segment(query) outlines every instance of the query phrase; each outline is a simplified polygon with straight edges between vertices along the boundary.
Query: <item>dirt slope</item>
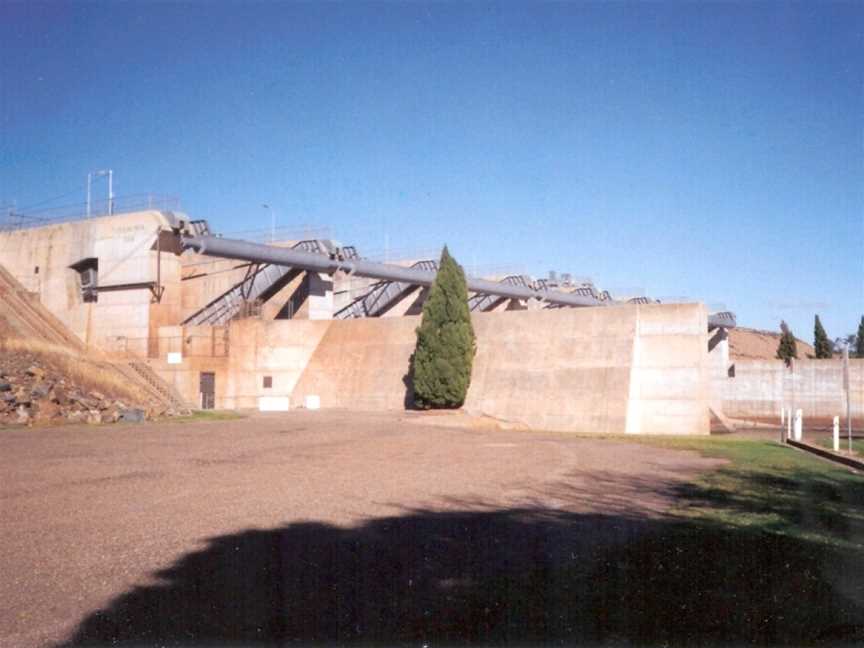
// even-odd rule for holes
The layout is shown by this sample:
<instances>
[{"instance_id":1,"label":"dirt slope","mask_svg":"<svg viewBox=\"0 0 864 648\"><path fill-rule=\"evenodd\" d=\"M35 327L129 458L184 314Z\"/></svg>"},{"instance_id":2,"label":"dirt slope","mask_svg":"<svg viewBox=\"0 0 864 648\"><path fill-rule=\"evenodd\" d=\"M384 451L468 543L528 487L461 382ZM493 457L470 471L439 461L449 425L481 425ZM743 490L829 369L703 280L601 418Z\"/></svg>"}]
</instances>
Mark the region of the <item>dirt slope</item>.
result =
<instances>
[{"instance_id":1,"label":"dirt slope","mask_svg":"<svg viewBox=\"0 0 864 648\"><path fill-rule=\"evenodd\" d=\"M729 342L730 358L749 359L775 359L780 336L779 332L775 333L768 331L740 327L729 330ZM798 358L805 358L814 354L814 348L809 344L796 338L797 342Z\"/></svg>"}]
</instances>

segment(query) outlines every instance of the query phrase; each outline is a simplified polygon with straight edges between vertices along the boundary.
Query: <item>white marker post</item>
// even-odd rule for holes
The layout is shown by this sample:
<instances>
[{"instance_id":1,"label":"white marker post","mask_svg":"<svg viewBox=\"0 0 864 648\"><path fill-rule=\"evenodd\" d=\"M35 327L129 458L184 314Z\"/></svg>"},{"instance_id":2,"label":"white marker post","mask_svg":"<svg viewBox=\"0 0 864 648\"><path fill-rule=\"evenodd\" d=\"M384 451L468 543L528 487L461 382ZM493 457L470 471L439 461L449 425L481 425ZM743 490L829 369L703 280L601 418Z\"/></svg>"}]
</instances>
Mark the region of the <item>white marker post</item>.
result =
<instances>
[{"instance_id":1,"label":"white marker post","mask_svg":"<svg viewBox=\"0 0 864 648\"><path fill-rule=\"evenodd\" d=\"M784 426L785 420L785 414L786 410L785 407L781 407L780 418L780 423L781 427Z\"/></svg>"},{"instance_id":2,"label":"white marker post","mask_svg":"<svg viewBox=\"0 0 864 648\"><path fill-rule=\"evenodd\" d=\"M833 448L834 452L839 452L840 437L839 436L839 416L835 416L833 419Z\"/></svg>"},{"instance_id":3,"label":"white marker post","mask_svg":"<svg viewBox=\"0 0 864 648\"><path fill-rule=\"evenodd\" d=\"M787 440L792 438L792 421L791 410L790 410L786 420L787 427L786 432L786 436Z\"/></svg>"},{"instance_id":4,"label":"white marker post","mask_svg":"<svg viewBox=\"0 0 864 648\"><path fill-rule=\"evenodd\" d=\"M803 413L801 409L797 409L795 413L794 426L794 439L797 441L801 441L803 436Z\"/></svg>"}]
</instances>

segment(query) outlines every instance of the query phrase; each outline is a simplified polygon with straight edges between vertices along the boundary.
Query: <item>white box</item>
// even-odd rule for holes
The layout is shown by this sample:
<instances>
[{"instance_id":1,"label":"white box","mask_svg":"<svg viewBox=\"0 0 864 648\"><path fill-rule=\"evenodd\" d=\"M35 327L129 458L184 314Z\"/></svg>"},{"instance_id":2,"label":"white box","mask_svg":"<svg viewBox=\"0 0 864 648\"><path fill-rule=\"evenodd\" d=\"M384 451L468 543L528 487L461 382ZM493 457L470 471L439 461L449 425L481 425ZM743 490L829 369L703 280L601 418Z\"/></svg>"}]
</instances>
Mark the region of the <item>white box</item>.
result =
<instances>
[{"instance_id":1,"label":"white box","mask_svg":"<svg viewBox=\"0 0 864 648\"><path fill-rule=\"evenodd\" d=\"M289 411L290 399L286 396L261 396L258 400L258 405L259 411L265 412L270 411Z\"/></svg>"}]
</instances>

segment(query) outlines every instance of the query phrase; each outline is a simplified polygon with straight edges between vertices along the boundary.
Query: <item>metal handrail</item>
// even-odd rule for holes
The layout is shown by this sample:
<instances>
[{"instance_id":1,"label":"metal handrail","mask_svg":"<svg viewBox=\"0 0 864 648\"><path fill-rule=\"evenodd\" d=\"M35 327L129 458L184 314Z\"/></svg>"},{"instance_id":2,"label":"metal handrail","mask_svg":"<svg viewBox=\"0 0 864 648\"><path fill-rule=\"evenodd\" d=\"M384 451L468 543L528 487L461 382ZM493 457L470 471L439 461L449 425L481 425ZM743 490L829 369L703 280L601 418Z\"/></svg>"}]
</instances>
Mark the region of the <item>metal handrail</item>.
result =
<instances>
[{"instance_id":1,"label":"metal handrail","mask_svg":"<svg viewBox=\"0 0 864 648\"><path fill-rule=\"evenodd\" d=\"M62 223L146 210L174 211L179 209L180 203L179 197L146 193L117 196L110 200L91 200L89 215L87 209L87 203L76 203L46 209L17 211L12 208L0 216L0 231L26 229Z\"/></svg>"}]
</instances>

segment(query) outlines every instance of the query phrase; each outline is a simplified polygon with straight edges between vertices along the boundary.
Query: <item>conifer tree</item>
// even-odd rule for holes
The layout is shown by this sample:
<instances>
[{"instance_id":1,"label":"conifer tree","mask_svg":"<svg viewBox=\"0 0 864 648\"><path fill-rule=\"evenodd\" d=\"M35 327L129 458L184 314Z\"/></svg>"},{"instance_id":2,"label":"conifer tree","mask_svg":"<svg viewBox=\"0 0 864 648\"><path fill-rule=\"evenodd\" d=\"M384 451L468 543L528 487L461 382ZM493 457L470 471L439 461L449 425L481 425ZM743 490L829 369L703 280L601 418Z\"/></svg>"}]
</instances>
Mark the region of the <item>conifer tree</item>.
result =
<instances>
[{"instance_id":1,"label":"conifer tree","mask_svg":"<svg viewBox=\"0 0 864 648\"><path fill-rule=\"evenodd\" d=\"M797 359L797 344L794 336L785 321L781 321L780 327L782 332L777 351L777 358L782 359L788 367L793 359Z\"/></svg>"},{"instance_id":2,"label":"conifer tree","mask_svg":"<svg viewBox=\"0 0 864 648\"><path fill-rule=\"evenodd\" d=\"M862 316L858 329L857 333L857 337L855 347L855 356L859 358L864 358L864 316Z\"/></svg>"},{"instance_id":3,"label":"conifer tree","mask_svg":"<svg viewBox=\"0 0 864 648\"><path fill-rule=\"evenodd\" d=\"M437 274L424 305L421 323L417 331L417 343L412 360L414 403L421 408L457 408L463 404L470 384L471 372L475 350L475 337L470 316L466 279L462 269L451 256L445 245L442 253Z\"/></svg>"},{"instance_id":4,"label":"conifer tree","mask_svg":"<svg viewBox=\"0 0 864 648\"><path fill-rule=\"evenodd\" d=\"M828 359L832 357L832 347L827 335L821 323L819 316L815 315L814 334L814 345L815 357L818 359Z\"/></svg>"}]
</instances>

